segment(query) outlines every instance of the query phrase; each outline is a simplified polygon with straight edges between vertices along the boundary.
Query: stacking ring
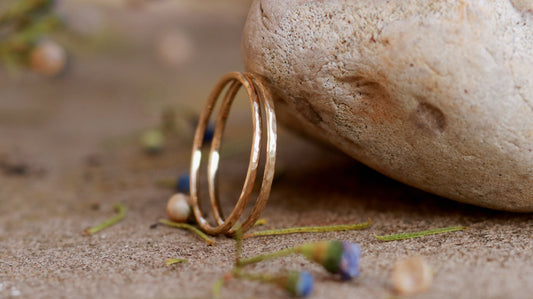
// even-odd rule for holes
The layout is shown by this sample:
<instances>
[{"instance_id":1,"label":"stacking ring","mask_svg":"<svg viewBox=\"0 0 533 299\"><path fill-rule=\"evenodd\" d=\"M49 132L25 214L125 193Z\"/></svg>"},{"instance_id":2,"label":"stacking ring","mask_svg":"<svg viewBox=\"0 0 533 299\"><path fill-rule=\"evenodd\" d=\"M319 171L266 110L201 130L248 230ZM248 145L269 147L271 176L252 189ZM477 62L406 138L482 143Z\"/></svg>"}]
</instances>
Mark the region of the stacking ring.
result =
<instances>
[{"instance_id":1,"label":"stacking ring","mask_svg":"<svg viewBox=\"0 0 533 299\"><path fill-rule=\"evenodd\" d=\"M249 73L231 72L221 78L212 91L200 116L193 143L190 176L190 192L193 211L198 224L206 233L214 235L222 234L233 235L236 230L236 226L248 203L256 180L262 149L262 138L266 134L266 149L264 171L260 191L254 206L248 218L239 226L243 232L252 227L259 218L269 197L275 169L277 131L275 113L272 99L264 83L264 79L256 75ZM251 105L253 128L252 144L249 163L243 187L238 200L233 210L228 217L224 218L220 204L218 188L218 171L221 142L225 126L232 103L242 85L246 91ZM205 132L216 103L223 91L228 86L216 120L215 130L210 148L207 167L207 179L210 201L216 225L212 226L204 217L198 192L200 187L199 176L199 171L202 159L202 150ZM267 123L262 123L264 118ZM264 135L263 127L266 131Z\"/></svg>"}]
</instances>

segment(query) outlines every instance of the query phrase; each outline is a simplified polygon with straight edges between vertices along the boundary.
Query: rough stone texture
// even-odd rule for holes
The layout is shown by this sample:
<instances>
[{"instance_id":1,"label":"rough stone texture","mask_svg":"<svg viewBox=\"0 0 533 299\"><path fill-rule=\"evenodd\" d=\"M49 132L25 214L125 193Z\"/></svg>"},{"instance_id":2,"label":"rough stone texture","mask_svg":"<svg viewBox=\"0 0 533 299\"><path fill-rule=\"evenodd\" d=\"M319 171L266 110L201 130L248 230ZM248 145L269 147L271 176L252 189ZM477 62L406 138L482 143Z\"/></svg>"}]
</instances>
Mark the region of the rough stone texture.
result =
<instances>
[{"instance_id":1,"label":"rough stone texture","mask_svg":"<svg viewBox=\"0 0 533 299\"><path fill-rule=\"evenodd\" d=\"M348 154L382 173L407 184L456 200L486 207L514 211L533 211L533 12L533 0L497 1L427 1L421 0L399 1L315 1L255 0L251 7L243 38L243 51L247 70L268 77L275 94L279 118L288 125L317 138L327 141Z\"/></svg>"}]
</instances>

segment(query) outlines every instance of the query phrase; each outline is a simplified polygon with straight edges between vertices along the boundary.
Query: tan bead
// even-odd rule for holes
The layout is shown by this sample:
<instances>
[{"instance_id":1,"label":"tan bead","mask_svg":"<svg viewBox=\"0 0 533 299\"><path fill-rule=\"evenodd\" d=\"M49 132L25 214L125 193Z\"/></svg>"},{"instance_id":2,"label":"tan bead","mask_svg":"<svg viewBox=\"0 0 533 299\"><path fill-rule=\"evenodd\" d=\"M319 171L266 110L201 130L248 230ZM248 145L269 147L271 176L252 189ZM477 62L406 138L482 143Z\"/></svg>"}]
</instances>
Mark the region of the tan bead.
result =
<instances>
[{"instance_id":1,"label":"tan bead","mask_svg":"<svg viewBox=\"0 0 533 299\"><path fill-rule=\"evenodd\" d=\"M429 289L432 281L432 272L426 260L423 257L417 256L403 259L396 262L392 271L391 279L393 288L398 294L409 295L421 293Z\"/></svg>"},{"instance_id":2,"label":"tan bead","mask_svg":"<svg viewBox=\"0 0 533 299\"><path fill-rule=\"evenodd\" d=\"M175 222L186 222L192 214L192 211L190 203L190 198L188 195L181 193L177 193L170 198L167 204L166 212L169 219Z\"/></svg>"},{"instance_id":3,"label":"tan bead","mask_svg":"<svg viewBox=\"0 0 533 299\"><path fill-rule=\"evenodd\" d=\"M144 150L148 153L153 154L159 154L163 149L165 141L165 137L162 131L158 129L149 129L142 134L140 140Z\"/></svg>"},{"instance_id":4,"label":"tan bead","mask_svg":"<svg viewBox=\"0 0 533 299\"><path fill-rule=\"evenodd\" d=\"M52 41L45 41L38 44L36 48L32 50L30 54L30 58L31 68L36 72L42 75L53 77L58 75L65 69L67 62L67 55L65 50L61 46L56 43Z\"/></svg>"},{"instance_id":5,"label":"tan bead","mask_svg":"<svg viewBox=\"0 0 533 299\"><path fill-rule=\"evenodd\" d=\"M178 67L190 61L194 54L195 50L194 43L190 37L183 31L174 31L160 36L156 43L156 49L158 57L163 64L173 67Z\"/></svg>"}]
</instances>

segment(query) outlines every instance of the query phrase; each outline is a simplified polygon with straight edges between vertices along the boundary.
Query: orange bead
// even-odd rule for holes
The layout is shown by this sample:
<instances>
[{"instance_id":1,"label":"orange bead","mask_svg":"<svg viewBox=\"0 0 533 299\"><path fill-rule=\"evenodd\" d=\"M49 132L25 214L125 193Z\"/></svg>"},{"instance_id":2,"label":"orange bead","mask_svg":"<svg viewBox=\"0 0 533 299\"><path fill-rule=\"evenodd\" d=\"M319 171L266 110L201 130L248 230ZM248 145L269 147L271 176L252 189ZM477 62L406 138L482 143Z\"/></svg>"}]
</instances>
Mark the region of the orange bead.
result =
<instances>
[{"instance_id":1,"label":"orange bead","mask_svg":"<svg viewBox=\"0 0 533 299\"><path fill-rule=\"evenodd\" d=\"M43 41L36 46L30 53L30 64L32 69L36 72L42 75L50 77L54 77L59 75L65 69L67 62L67 54L65 50L58 44L52 41Z\"/></svg>"}]
</instances>

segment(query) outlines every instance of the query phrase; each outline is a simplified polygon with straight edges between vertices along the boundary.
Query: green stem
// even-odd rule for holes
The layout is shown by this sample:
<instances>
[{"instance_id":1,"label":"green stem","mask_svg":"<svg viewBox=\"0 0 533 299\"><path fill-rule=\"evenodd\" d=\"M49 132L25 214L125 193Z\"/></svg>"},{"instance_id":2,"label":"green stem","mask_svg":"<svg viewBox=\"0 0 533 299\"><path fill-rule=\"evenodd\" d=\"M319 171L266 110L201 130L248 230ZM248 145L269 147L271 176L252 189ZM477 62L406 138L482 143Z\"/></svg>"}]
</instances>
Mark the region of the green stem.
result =
<instances>
[{"instance_id":1,"label":"green stem","mask_svg":"<svg viewBox=\"0 0 533 299\"><path fill-rule=\"evenodd\" d=\"M289 228L260 231L245 235L243 239L260 236L279 235L285 234L300 233L317 233L338 231L357 230L366 228L371 225L371 221L369 218L368 222L355 224L345 225L318 226L300 227Z\"/></svg>"},{"instance_id":2,"label":"green stem","mask_svg":"<svg viewBox=\"0 0 533 299\"><path fill-rule=\"evenodd\" d=\"M212 292L213 298L219 298L220 296L221 290L225 282L225 278L220 278L216 280L212 287Z\"/></svg>"},{"instance_id":3,"label":"green stem","mask_svg":"<svg viewBox=\"0 0 533 299\"><path fill-rule=\"evenodd\" d=\"M265 218L261 218L259 219L255 222L254 226L259 226L266 225L267 221Z\"/></svg>"},{"instance_id":4,"label":"green stem","mask_svg":"<svg viewBox=\"0 0 533 299\"><path fill-rule=\"evenodd\" d=\"M0 25L1 25L21 19L37 11L49 11L52 7L53 1L45 1L47 0L39 1L16 0L9 7L0 17Z\"/></svg>"},{"instance_id":5,"label":"green stem","mask_svg":"<svg viewBox=\"0 0 533 299\"><path fill-rule=\"evenodd\" d=\"M401 240L420 237L425 236L437 234L451 232L468 229L468 227L462 226L456 226L452 227L440 228L410 233L405 233L395 234L383 236L377 236L375 233L374 235L378 240L385 241L390 241Z\"/></svg>"},{"instance_id":6,"label":"green stem","mask_svg":"<svg viewBox=\"0 0 533 299\"><path fill-rule=\"evenodd\" d=\"M48 16L41 19L19 31L13 34L8 38L2 41L2 45L3 44L13 49L18 49L27 47L35 42L38 38L47 33L51 32L56 29L60 27L61 22L57 17L53 16Z\"/></svg>"},{"instance_id":7,"label":"green stem","mask_svg":"<svg viewBox=\"0 0 533 299\"><path fill-rule=\"evenodd\" d=\"M166 261L166 265L169 266L173 264L187 262L189 261L186 259L182 259L178 258L176 259L167 259Z\"/></svg>"},{"instance_id":8,"label":"green stem","mask_svg":"<svg viewBox=\"0 0 533 299\"><path fill-rule=\"evenodd\" d=\"M238 260L237 263L237 267L241 267L247 265L263 261L265 260L277 258L289 255L295 253L299 252L300 248L301 247L294 247L290 248L274 252L260 255L253 257Z\"/></svg>"},{"instance_id":9,"label":"green stem","mask_svg":"<svg viewBox=\"0 0 533 299\"><path fill-rule=\"evenodd\" d=\"M239 268L235 268L232 270L232 274L237 278L245 279L254 281L269 282L275 281L277 277L267 274L256 274L241 272L243 271Z\"/></svg>"},{"instance_id":10,"label":"green stem","mask_svg":"<svg viewBox=\"0 0 533 299\"><path fill-rule=\"evenodd\" d=\"M126 213L126 209L124 205L120 203L116 203L118 204L115 204L114 208L117 213L118 214L109 219L94 227L84 230L84 233L88 235L96 233L106 228L111 226L124 219Z\"/></svg>"},{"instance_id":11,"label":"green stem","mask_svg":"<svg viewBox=\"0 0 533 299\"><path fill-rule=\"evenodd\" d=\"M237 224L237 226L235 230L235 233L233 237L235 240L235 259L238 264L238 260L239 261L242 254L242 250L243 246L242 241L243 237L243 233L242 226L239 224Z\"/></svg>"},{"instance_id":12,"label":"green stem","mask_svg":"<svg viewBox=\"0 0 533 299\"><path fill-rule=\"evenodd\" d=\"M172 227L189 230L196 234L204 240L210 245L214 245L212 244L216 243L205 234L204 233L193 226L189 224L185 223L178 223L164 219L159 219L159 223Z\"/></svg>"}]
</instances>

